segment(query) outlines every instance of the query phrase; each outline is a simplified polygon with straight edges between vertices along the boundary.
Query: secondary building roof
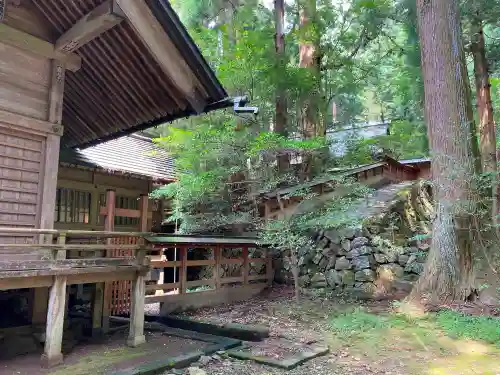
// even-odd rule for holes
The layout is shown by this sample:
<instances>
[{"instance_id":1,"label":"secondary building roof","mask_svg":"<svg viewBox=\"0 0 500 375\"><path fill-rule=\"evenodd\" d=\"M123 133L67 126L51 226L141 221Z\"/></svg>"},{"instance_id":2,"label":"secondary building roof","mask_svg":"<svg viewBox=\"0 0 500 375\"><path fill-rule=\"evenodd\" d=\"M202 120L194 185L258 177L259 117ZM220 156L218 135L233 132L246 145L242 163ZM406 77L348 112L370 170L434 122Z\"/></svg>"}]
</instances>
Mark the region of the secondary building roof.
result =
<instances>
[{"instance_id":1,"label":"secondary building roof","mask_svg":"<svg viewBox=\"0 0 500 375\"><path fill-rule=\"evenodd\" d=\"M63 38L81 22L89 22L104 3L117 10L122 18L120 22L94 39L80 46L76 42L69 40L63 50L78 55L81 59L81 68L66 72L63 114L64 135L61 142L64 147L85 147L176 119L232 105L225 90L217 79L167 0L36 0L33 4L47 30L45 39L58 45Z\"/></svg>"},{"instance_id":2,"label":"secondary building roof","mask_svg":"<svg viewBox=\"0 0 500 375\"><path fill-rule=\"evenodd\" d=\"M149 178L161 182L173 181L175 178L174 161L163 148L156 146L151 139L140 135L134 134L122 137L80 150L78 149L62 149L60 155L60 164L64 166L75 166L97 170L109 173L117 173Z\"/></svg>"}]
</instances>

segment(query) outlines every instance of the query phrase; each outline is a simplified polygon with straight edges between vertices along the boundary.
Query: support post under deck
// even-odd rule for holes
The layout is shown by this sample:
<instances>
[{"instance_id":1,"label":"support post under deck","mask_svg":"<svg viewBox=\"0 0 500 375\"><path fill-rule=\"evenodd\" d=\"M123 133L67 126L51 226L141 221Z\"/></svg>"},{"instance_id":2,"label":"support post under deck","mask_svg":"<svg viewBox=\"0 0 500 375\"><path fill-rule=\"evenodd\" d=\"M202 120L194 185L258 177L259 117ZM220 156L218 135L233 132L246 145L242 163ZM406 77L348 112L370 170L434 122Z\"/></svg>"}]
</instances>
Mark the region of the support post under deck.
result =
<instances>
[{"instance_id":1,"label":"support post under deck","mask_svg":"<svg viewBox=\"0 0 500 375\"><path fill-rule=\"evenodd\" d=\"M132 289L130 319L129 338L128 336L127 344L132 347L135 347L145 343L144 328L144 317L145 295L145 276L138 275L132 283Z\"/></svg>"},{"instance_id":2,"label":"support post under deck","mask_svg":"<svg viewBox=\"0 0 500 375\"><path fill-rule=\"evenodd\" d=\"M46 329L46 339L44 353L42 356L42 364L47 367L52 367L63 362L62 347L62 343L64 327L64 319L65 313L67 277L65 276L55 276L53 285L50 289Z\"/></svg>"}]
</instances>

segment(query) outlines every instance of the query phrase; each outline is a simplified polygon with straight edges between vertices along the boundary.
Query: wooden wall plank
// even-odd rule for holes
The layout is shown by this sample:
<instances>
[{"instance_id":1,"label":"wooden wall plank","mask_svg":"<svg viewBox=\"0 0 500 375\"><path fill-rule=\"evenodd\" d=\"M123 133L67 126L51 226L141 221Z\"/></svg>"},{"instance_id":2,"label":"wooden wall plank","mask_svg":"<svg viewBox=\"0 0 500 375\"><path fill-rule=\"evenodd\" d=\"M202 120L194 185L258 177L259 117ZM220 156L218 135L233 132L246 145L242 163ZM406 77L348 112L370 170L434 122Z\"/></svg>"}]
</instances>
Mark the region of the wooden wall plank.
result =
<instances>
[{"instance_id":1,"label":"wooden wall plank","mask_svg":"<svg viewBox=\"0 0 500 375\"><path fill-rule=\"evenodd\" d=\"M39 11L35 6L32 1L28 1L24 0L20 1L16 1L3 0L3 1L9 2L3 23L17 29L47 41L53 41L55 38L57 33L49 22Z\"/></svg>"},{"instance_id":2,"label":"wooden wall plank","mask_svg":"<svg viewBox=\"0 0 500 375\"><path fill-rule=\"evenodd\" d=\"M48 100L50 73L50 60L16 48L0 42L0 108L8 111L17 113L42 120L46 120L48 113Z\"/></svg>"}]
</instances>

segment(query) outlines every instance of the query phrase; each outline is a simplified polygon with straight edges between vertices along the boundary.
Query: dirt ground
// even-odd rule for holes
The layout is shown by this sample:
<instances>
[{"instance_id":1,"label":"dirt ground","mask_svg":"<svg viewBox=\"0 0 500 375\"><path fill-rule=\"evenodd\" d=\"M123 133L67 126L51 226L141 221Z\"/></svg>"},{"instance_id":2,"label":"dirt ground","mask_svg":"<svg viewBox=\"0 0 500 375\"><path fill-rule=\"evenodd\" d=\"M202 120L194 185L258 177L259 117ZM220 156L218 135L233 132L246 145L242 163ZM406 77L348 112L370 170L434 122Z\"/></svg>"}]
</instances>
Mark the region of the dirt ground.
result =
<instances>
[{"instance_id":1,"label":"dirt ground","mask_svg":"<svg viewBox=\"0 0 500 375\"><path fill-rule=\"evenodd\" d=\"M250 349L253 354L282 359L299 351L307 345L329 346L330 351L328 355L311 360L293 370L286 371L246 361L229 358L226 353L219 353L195 364L200 375L373 375L500 375L500 317L471 318L453 313L430 313L417 318L398 313L398 302L382 301L362 304L338 298L313 296L303 297L299 305L294 302L292 289L285 287L276 287L265 294L242 303L204 309L186 315L197 320L224 323L258 324L270 327L271 337L263 342L251 345ZM115 370L129 367L167 356L174 356L198 349L208 344L197 341L176 338L155 333L147 335L147 344L134 350L125 346L126 332L117 333L104 343L80 345L66 356L64 365L51 370L42 370L39 365L39 355L20 357L10 362L0 362L0 375L105 375ZM164 374L190 374L189 370L179 371L170 370Z\"/></svg>"},{"instance_id":2,"label":"dirt ground","mask_svg":"<svg viewBox=\"0 0 500 375\"><path fill-rule=\"evenodd\" d=\"M278 374L301 375L365 375L374 374L399 375L500 375L500 318L488 318L487 325L473 326L467 331L466 323L458 322L454 324L455 315L435 317L431 315L413 320L400 317L394 313L397 303L387 301L368 303L359 309L359 304L341 300L303 297L299 306L292 299L293 291L288 288L275 288L268 294L243 303L199 310L189 316L203 321L232 322L247 324L262 324L270 327L272 336L276 338L282 337L301 343L316 341L327 344L330 348L330 355L314 359L291 371L276 369L254 363L224 358L212 361L203 368L207 375L251 375L255 374L270 375ZM473 337L482 329L490 342L466 338Z\"/></svg>"},{"instance_id":3,"label":"dirt ground","mask_svg":"<svg viewBox=\"0 0 500 375\"><path fill-rule=\"evenodd\" d=\"M18 357L13 360L5 361L0 361L0 375L102 375L162 358L175 356L199 349L209 344L203 342L163 335L159 333L146 332L147 343L137 348L130 348L126 346L126 332L122 331L114 334L103 343L95 344L80 344L65 356L63 365L50 370L40 368L40 354L32 354Z\"/></svg>"}]
</instances>

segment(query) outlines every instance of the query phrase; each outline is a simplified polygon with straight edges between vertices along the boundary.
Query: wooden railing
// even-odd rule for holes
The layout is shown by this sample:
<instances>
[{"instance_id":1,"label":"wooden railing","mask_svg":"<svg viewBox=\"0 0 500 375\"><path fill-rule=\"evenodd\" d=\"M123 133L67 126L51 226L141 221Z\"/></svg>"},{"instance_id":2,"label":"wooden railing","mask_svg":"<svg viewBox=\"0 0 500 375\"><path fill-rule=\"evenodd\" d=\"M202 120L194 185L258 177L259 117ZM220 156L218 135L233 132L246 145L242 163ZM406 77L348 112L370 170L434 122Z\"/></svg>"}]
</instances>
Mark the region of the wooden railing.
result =
<instances>
[{"instance_id":1,"label":"wooden railing","mask_svg":"<svg viewBox=\"0 0 500 375\"><path fill-rule=\"evenodd\" d=\"M161 274L157 282L146 286L146 291L155 294L146 296L146 303L165 302L163 312L177 311L204 306L213 302L228 302L243 298L247 298L252 294L263 289L272 283L273 279L272 259L267 249L259 248L253 239L225 238L216 238L188 236L177 236L165 237L157 236L149 239L160 254L152 257L151 268L159 270ZM196 249L197 254L206 259L188 259L189 253L194 254ZM176 270L170 275L172 280L166 280L164 272L167 270ZM167 253L176 253L175 259L167 259ZM188 272L196 267L198 272Z\"/></svg>"},{"instance_id":2,"label":"wooden railing","mask_svg":"<svg viewBox=\"0 0 500 375\"><path fill-rule=\"evenodd\" d=\"M0 227L0 278L14 277L71 274L89 272L97 272L118 271L124 268L141 268L148 269L150 259L144 256L152 248L145 243L137 245L126 245L114 244L108 239L124 237L144 238L152 234L140 232L117 232L99 231L37 229ZM117 250L125 250L132 251L133 256L125 257L112 257L108 255ZM25 243L2 243L2 238L25 238ZM36 258L28 260L18 259L24 253L34 254ZM74 252L84 252L83 257L74 259L69 255ZM72 243L76 241L94 241L97 243Z\"/></svg>"},{"instance_id":3,"label":"wooden railing","mask_svg":"<svg viewBox=\"0 0 500 375\"><path fill-rule=\"evenodd\" d=\"M385 186L389 184L415 180L419 179L419 169L409 165L405 165L390 157L386 156L383 161L347 170L337 171L339 176L343 175L351 178L358 182L375 189ZM295 209L303 199L301 195L294 195L296 187L291 187L271 192L262 194L264 200L263 207L263 215L266 220L282 219L295 213ZM320 207L321 203L333 198L337 194L338 184L331 179L326 179L309 182L300 186L308 188L317 195L316 202Z\"/></svg>"}]
</instances>

